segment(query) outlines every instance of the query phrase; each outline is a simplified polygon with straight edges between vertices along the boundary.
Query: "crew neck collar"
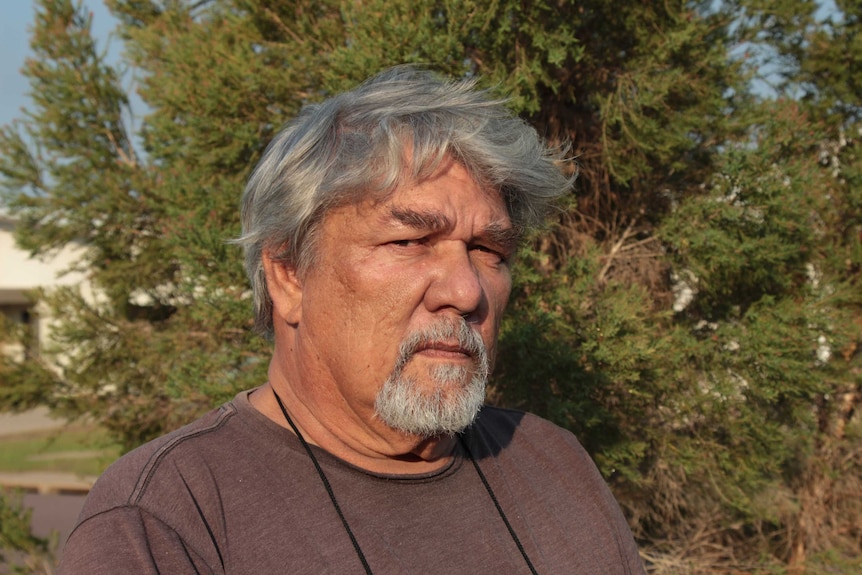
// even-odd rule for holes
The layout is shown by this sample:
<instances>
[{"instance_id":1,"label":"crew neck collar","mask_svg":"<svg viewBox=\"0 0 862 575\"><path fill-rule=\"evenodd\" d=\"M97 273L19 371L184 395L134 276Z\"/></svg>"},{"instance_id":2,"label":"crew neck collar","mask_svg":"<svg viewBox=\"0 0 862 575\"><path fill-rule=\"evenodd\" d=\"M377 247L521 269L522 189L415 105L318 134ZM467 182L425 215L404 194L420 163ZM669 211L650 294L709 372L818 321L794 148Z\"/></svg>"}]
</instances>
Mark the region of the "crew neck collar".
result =
<instances>
[{"instance_id":1,"label":"crew neck collar","mask_svg":"<svg viewBox=\"0 0 862 575\"><path fill-rule=\"evenodd\" d=\"M315 445L309 445L323 466L345 469L370 478L388 481L415 483L441 480L455 473L461 468L465 458L461 442L455 442L452 455L447 464L438 469L414 474L394 474L370 471L342 459ZM260 388L254 388L239 392L231 402L239 415L251 427L250 431L260 436L262 441L275 442L306 458L307 456L301 443L294 433L271 420L252 405L249 398L250 394Z\"/></svg>"}]
</instances>

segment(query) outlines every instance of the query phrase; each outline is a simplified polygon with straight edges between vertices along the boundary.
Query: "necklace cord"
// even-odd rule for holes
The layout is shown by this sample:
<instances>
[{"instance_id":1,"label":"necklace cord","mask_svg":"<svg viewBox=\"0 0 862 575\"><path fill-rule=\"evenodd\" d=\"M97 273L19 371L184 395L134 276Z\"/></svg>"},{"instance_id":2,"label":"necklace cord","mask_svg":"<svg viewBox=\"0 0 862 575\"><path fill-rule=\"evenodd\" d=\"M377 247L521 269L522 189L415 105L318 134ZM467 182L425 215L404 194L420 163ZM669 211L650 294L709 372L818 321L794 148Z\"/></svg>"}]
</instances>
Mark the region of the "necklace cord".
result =
<instances>
[{"instance_id":1,"label":"necklace cord","mask_svg":"<svg viewBox=\"0 0 862 575\"><path fill-rule=\"evenodd\" d=\"M312 462L320 478L338 516L346 532L367 575L373 575L370 567L338 503L333 490L321 466L308 443L290 417L280 397L273 388L273 393L283 415L285 419L301 443ZM463 435L459 435L459 442L473 465L482 483L490 497L497 511L528 567L532 575L538 575L520 540L512 527L487 479L469 448Z\"/></svg>"},{"instance_id":2,"label":"necklace cord","mask_svg":"<svg viewBox=\"0 0 862 575\"><path fill-rule=\"evenodd\" d=\"M327 493L344 528L347 533L361 563L367 575L373 575L370 567L359 545L357 540L350 527L338 503L333 490L310 446L290 417L280 397L273 388L273 392L283 415L290 426L300 441L314 465Z\"/></svg>"},{"instance_id":3,"label":"necklace cord","mask_svg":"<svg viewBox=\"0 0 862 575\"><path fill-rule=\"evenodd\" d=\"M494 504L509 533L516 545L527 565L532 575L538 575L538 573L533 565L517 535L511 525L487 479L469 448L463 435L459 435L459 439L462 447L467 454L483 484Z\"/></svg>"}]
</instances>

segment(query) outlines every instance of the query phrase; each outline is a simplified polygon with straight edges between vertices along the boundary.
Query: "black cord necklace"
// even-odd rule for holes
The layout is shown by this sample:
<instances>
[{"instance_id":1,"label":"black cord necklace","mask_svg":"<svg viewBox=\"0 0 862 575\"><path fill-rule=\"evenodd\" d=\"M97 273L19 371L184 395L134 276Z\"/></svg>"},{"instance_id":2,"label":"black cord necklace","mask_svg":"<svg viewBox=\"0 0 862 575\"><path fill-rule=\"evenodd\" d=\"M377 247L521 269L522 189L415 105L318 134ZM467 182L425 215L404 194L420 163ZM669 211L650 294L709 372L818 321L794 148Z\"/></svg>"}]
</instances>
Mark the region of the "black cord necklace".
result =
<instances>
[{"instance_id":1,"label":"black cord necklace","mask_svg":"<svg viewBox=\"0 0 862 575\"><path fill-rule=\"evenodd\" d=\"M290 417L282 401L273 388L273 393L286 420L300 441L316 469L319 476L340 520L346 531L362 565L367 575L372 575L371 569L340 507L330 484L311 448Z\"/></svg>"},{"instance_id":2,"label":"black cord necklace","mask_svg":"<svg viewBox=\"0 0 862 575\"><path fill-rule=\"evenodd\" d=\"M330 483L310 446L290 417L280 397L273 388L273 393L285 419L300 441L316 470L339 518L367 575L373 575L367 560L340 507ZM487 479L470 450L463 436L459 434L459 442L473 465L481 481L494 504L510 535L525 561L532 575L538 574L503 510Z\"/></svg>"},{"instance_id":3,"label":"black cord necklace","mask_svg":"<svg viewBox=\"0 0 862 575\"><path fill-rule=\"evenodd\" d=\"M532 575L538 575L537 572L503 510L487 479L469 448L466 441L463 436L459 434L459 440L464 450L467 454L484 486L486 490L493 502L510 535L525 561Z\"/></svg>"}]
</instances>

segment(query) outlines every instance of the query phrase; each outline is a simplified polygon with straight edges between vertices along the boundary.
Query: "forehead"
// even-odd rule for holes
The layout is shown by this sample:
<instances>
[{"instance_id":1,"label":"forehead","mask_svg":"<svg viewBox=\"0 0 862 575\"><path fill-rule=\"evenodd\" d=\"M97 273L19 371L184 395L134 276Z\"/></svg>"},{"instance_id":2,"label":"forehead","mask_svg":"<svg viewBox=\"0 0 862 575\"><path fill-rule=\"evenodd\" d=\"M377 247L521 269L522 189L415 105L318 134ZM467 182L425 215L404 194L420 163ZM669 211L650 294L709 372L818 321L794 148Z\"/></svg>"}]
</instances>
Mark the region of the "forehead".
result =
<instances>
[{"instance_id":1,"label":"forehead","mask_svg":"<svg viewBox=\"0 0 862 575\"><path fill-rule=\"evenodd\" d=\"M363 208L378 212L380 216L393 218L406 225L433 227L439 227L439 218L456 216L483 219L491 219L501 223L510 219L507 206L500 191L484 185L475 179L463 165L451 159L446 159L433 174L420 180L406 181L398 185L391 191L378 197L367 196L358 204Z\"/></svg>"}]
</instances>

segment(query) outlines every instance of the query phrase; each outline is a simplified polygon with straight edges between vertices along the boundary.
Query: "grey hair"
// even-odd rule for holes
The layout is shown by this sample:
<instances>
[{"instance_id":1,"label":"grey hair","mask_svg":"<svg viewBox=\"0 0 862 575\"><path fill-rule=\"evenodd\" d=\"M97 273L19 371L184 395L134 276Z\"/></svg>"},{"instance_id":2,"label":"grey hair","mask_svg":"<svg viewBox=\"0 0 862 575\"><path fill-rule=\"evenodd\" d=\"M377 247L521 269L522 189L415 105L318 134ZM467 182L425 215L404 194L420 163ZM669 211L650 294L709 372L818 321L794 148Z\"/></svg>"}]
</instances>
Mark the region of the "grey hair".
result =
<instances>
[{"instance_id":1,"label":"grey hair","mask_svg":"<svg viewBox=\"0 0 862 575\"><path fill-rule=\"evenodd\" d=\"M234 241L245 249L245 267L253 288L256 330L270 338L273 332L272 303L266 284L263 262L264 251L270 251L272 258L293 267L301 275L313 262L316 233L329 209L370 198L384 199L403 183L420 182L432 176L448 157L462 164L481 187L501 191L513 225L520 232L542 224L555 199L570 190L573 178L563 175L559 165L564 152L546 147L528 124L508 111L502 102L475 88L475 80L446 81L427 71L402 65L382 72L352 90L306 107L275 136L250 176L242 200L242 236Z\"/></svg>"}]
</instances>

